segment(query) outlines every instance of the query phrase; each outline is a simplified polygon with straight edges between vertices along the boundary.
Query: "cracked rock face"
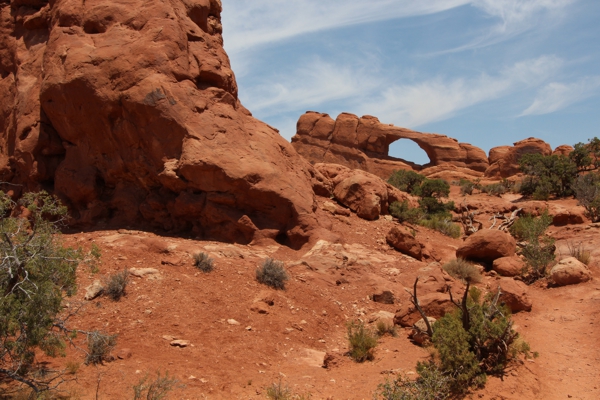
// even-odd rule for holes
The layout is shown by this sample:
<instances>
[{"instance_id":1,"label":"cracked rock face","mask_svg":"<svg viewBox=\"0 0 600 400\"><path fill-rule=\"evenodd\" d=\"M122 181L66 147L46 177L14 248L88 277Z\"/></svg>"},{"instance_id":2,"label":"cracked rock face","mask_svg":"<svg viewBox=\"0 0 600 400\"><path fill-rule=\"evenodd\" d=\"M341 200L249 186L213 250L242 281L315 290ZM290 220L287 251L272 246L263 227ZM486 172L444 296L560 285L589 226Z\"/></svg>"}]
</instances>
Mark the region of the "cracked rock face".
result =
<instances>
[{"instance_id":1,"label":"cracked rock face","mask_svg":"<svg viewBox=\"0 0 600 400\"><path fill-rule=\"evenodd\" d=\"M23 185L15 191L45 188L57 193L70 208L76 224L97 223L147 225L171 231L190 231L198 236L238 242L248 242L257 236L273 238L294 246L301 245L317 225L314 215L313 169L274 129L253 118L238 100L236 81L223 47L220 0L125 0L117 2L102 0L83 1L77 0L14 0L0 2L0 125L2 133L0 157L0 180Z\"/></svg>"}]
</instances>

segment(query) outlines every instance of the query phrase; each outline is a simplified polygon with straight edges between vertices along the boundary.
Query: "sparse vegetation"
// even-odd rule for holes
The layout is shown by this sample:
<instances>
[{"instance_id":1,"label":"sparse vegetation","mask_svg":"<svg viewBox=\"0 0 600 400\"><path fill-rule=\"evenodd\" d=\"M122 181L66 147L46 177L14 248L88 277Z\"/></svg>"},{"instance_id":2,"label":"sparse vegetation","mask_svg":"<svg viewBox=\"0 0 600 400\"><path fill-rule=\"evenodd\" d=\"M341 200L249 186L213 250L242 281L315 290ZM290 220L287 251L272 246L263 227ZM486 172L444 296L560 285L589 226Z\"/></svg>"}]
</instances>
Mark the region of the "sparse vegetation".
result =
<instances>
[{"instance_id":1,"label":"sparse vegetation","mask_svg":"<svg viewBox=\"0 0 600 400\"><path fill-rule=\"evenodd\" d=\"M178 381L174 378L170 377L167 371L164 376L161 376L160 372L157 372L157 376L155 380L151 382L148 382L149 377L147 373L137 384L133 386L134 394L134 400L140 400L144 399L149 400L160 400L166 398L169 392L171 392Z\"/></svg>"},{"instance_id":2,"label":"sparse vegetation","mask_svg":"<svg viewBox=\"0 0 600 400\"><path fill-rule=\"evenodd\" d=\"M443 269L449 274L453 277L459 279L465 283L467 282L476 283L481 282L482 278L478 268L469 262L461 258L456 258L443 265Z\"/></svg>"},{"instance_id":3,"label":"sparse vegetation","mask_svg":"<svg viewBox=\"0 0 600 400\"><path fill-rule=\"evenodd\" d=\"M361 363L365 361L374 359L374 350L377 345L377 335L372 330L365 326L363 322L359 321L352 321L347 326L347 335L350 347L349 354L355 361Z\"/></svg>"},{"instance_id":4,"label":"sparse vegetation","mask_svg":"<svg viewBox=\"0 0 600 400\"><path fill-rule=\"evenodd\" d=\"M537 200L546 200L552 195L559 197L565 197L573 194L572 186L577 176L577 166L572 160L565 156L557 155L544 156L540 154L525 154L519 161L519 165L521 169L526 175L525 179L521 182L520 190L523 195L530 196Z\"/></svg>"},{"instance_id":5,"label":"sparse vegetation","mask_svg":"<svg viewBox=\"0 0 600 400\"><path fill-rule=\"evenodd\" d=\"M268 257L256 271L256 278L258 282L264 284L273 288L278 289L285 290L285 283L289 278L287 273L282 262Z\"/></svg>"},{"instance_id":6,"label":"sparse vegetation","mask_svg":"<svg viewBox=\"0 0 600 400\"><path fill-rule=\"evenodd\" d=\"M579 261L586 265L589 265L591 256L591 252L584 248L582 241L577 244L571 241L567 241L567 245L570 256L575 257Z\"/></svg>"},{"instance_id":7,"label":"sparse vegetation","mask_svg":"<svg viewBox=\"0 0 600 400\"><path fill-rule=\"evenodd\" d=\"M470 387L479 387L485 384L487 375L501 374L510 363L521 355L528 356L530 350L528 344L520 339L518 333L513 330L509 309L498 304L499 292L488 294L482 301L479 289L470 287L470 281L467 281L467 286L461 301L455 301L450 291L450 299L456 305L457 309L438 320L428 332L431 332L433 345L432 358L428 363L417 363L417 379L412 381L405 376L400 375L393 381L387 381L379 386L375 398L387 400L406 399L410 400L431 399L444 399L462 396ZM416 293L416 280L413 304L418 304Z\"/></svg>"},{"instance_id":8,"label":"sparse vegetation","mask_svg":"<svg viewBox=\"0 0 600 400\"><path fill-rule=\"evenodd\" d=\"M52 357L62 354L65 344L63 334L53 328L59 319L63 298L73 295L76 289L76 269L80 262L85 262L87 256L83 251L63 247L58 229L67 217L67 209L54 197L44 192L24 194L18 204L3 192L0 192L0 294L0 377L0 381L7 383L18 381L26 385L37 395L55 387L58 372L40 368L36 364L36 356L43 352Z\"/></svg>"},{"instance_id":9,"label":"sparse vegetation","mask_svg":"<svg viewBox=\"0 0 600 400\"><path fill-rule=\"evenodd\" d=\"M377 335L381 337L386 335L387 334L391 335L393 337L397 337L398 335L396 328L394 324L387 323L381 320L377 321L376 326Z\"/></svg>"},{"instance_id":10,"label":"sparse vegetation","mask_svg":"<svg viewBox=\"0 0 600 400\"><path fill-rule=\"evenodd\" d=\"M126 288L129 282L129 271L126 269L109 277L106 283L105 287L104 292L108 297L114 301L119 301L126 293Z\"/></svg>"},{"instance_id":11,"label":"sparse vegetation","mask_svg":"<svg viewBox=\"0 0 600 400\"><path fill-rule=\"evenodd\" d=\"M419 223L423 226L440 232L445 235L456 239L460 237L461 231L460 225L452 222L451 217L446 215L433 215L428 219L424 219Z\"/></svg>"},{"instance_id":12,"label":"sparse vegetation","mask_svg":"<svg viewBox=\"0 0 600 400\"><path fill-rule=\"evenodd\" d=\"M595 172L591 172L580 176L576 179L574 186L575 196L581 206L585 207L587 216L594 222L600 222L600 174Z\"/></svg>"},{"instance_id":13,"label":"sparse vegetation","mask_svg":"<svg viewBox=\"0 0 600 400\"><path fill-rule=\"evenodd\" d=\"M309 394L300 395L298 394L294 394L290 388L287 385L283 386L281 379L276 383L274 383L266 389L267 398L271 400L309 400L312 396Z\"/></svg>"},{"instance_id":14,"label":"sparse vegetation","mask_svg":"<svg viewBox=\"0 0 600 400\"><path fill-rule=\"evenodd\" d=\"M500 182L501 183L496 183L485 185L481 187L481 192L487 194L491 196L500 196L503 194L507 193L509 189L504 183Z\"/></svg>"},{"instance_id":15,"label":"sparse vegetation","mask_svg":"<svg viewBox=\"0 0 600 400\"><path fill-rule=\"evenodd\" d=\"M481 186L478 181L474 182L471 181L463 178L462 177L458 183L460 187L460 191L461 195L472 195L474 190L477 189L477 190L481 190Z\"/></svg>"},{"instance_id":16,"label":"sparse vegetation","mask_svg":"<svg viewBox=\"0 0 600 400\"><path fill-rule=\"evenodd\" d=\"M406 199L402 202L394 202L390 205L389 210L390 214L395 217L401 222L406 222L410 223L417 224L423 219L425 213L419 208L411 207Z\"/></svg>"},{"instance_id":17,"label":"sparse vegetation","mask_svg":"<svg viewBox=\"0 0 600 400\"><path fill-rule=\"evenodd\" d=\"M194 266L204 273L208 273L212 271L214 268L213 263L214 263L213 259L209 257L209 255L203 252L200 252L193 255L194 262Z\"/></svg>"},{"instance_id":18,"label":"sparse vegetation","mask_svg":"<svg viewBox=\"0 0 600 400\"><path fill-rule=\"evenodd\" d=\"M522 278L526 283L532 283L546 276L546 269L555 258L554 254L555 248L553 239L544 233L553 220L546 210L538 217L527 214L519 218L510 228L510 233L518 239L525 241L525 245L520 250L526 261L526 269L523 271Z\"/></svg>"},{"instance_id":19,"label":"sparse vegetation","mask_svg":"<svg viewBox=\"0 0 600 400\"><path fill-rule=\"evenodd\" d=\"M426 178L422 175L415 172L411 170L399 170L394 172L393 172L389 179L388 178L388 183L402 191L413 194L415 194L415 192Z\"/></svg>"},{"instance_id":20,"label":"sparse vegetation","mask_svg":"<svg viewBox=\"0 0 600 400\"><path fill-rule=\"evenodd\" d=\"M97 330L87 333L87 345L88 349L85 361L85 365L94 364L103 364L104 361L111 361L110 354L116 345L117 335L110 335Z\"/></svg>"}]
</instances>

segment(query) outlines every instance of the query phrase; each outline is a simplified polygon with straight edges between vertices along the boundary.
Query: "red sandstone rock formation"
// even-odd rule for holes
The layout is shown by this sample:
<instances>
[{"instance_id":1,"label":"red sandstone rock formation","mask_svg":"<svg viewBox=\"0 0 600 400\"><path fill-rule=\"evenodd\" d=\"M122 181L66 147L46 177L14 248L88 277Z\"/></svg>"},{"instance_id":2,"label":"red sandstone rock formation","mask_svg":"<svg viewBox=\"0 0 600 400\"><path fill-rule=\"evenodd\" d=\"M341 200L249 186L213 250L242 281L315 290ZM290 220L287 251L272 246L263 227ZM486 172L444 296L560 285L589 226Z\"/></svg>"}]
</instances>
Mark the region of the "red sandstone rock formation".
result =
<instances>
[{"instance_id":1,"label":"red sandstone rock formation","mask_svg":"<svg viewBox=\"0 0 600 400\"><path fill-rule=\"evenodd\" d=\"M0 180L22 185L25 189L51 188L71 207L76 223L102 222L123 224L147 224L174 231L191 230L200 236L247 243L258 235L277 238L293 244L303 244L309 231L317 226L314 216L314 195L310 180L317 174L275 130L254 118L238 101L236 82L222 43L219 0L129 0L121 2L65 0L13 0L0 3L0 148Z\"/></svg>"},{"instance_id":2,"label":"red sandstone rock formation","mask_svg":"<svg viewBox=\"0 0 600 400\"><path fill-rule=\"evenodd\" d=\"M514 146L501 146L490 149L489 162L490 166L485 170L485 176L493 178L506 178L514 175L520 172L519 165L519 160L524 154L538 153L547 156L552 154L552 150L549 144L540 139L530 137L515 143Z\"/></svg>"},{"instance_id":3,"label":"red sandstone rock formation","mask_svg":"<svg viewBox=\"0 0 600 400\"><path fill-rule=\"evenodd\" d=\"M427 153L431 162L424 167L443 165L450 165L480 172L485 171L489 165L487 157L484 151L470 144L462 143L443 135L416 132L407 129L380 123L376 117L366 116L359 118L353 114L341 113L335 121L328 115L314 112L308 112L301 116L297 124L297 133L292 139L292 143L298 152L312 163L324 162L341 164L356 169L361 169L387 179L395 169L422 169L417 165L388 155L389 145L400 139L412 140Z\"/></svg>"}]
</instances>

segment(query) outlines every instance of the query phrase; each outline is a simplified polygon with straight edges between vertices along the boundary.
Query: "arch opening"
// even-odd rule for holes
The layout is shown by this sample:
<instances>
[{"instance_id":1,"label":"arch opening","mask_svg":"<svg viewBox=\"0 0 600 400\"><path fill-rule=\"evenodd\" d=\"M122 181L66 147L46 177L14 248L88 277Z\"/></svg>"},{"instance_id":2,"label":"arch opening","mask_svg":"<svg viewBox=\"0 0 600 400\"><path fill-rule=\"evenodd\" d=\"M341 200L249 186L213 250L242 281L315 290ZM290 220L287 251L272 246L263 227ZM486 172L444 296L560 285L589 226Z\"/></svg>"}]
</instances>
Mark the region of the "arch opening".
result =
<instances>
[{"instance_id":1,"label":"arch opening","mask_svg":"<svg viewBox=\"0 0 600 400\"><path fill-rule=\"evenodd\" d=\"M414 164L419 167L425 166L431 162L430 158L424 150L415 142L409 139L399 139L389 144L388 156L393 159L397 159L400 161L408 162L410 164Z\"/></svg>"}]
</instances>

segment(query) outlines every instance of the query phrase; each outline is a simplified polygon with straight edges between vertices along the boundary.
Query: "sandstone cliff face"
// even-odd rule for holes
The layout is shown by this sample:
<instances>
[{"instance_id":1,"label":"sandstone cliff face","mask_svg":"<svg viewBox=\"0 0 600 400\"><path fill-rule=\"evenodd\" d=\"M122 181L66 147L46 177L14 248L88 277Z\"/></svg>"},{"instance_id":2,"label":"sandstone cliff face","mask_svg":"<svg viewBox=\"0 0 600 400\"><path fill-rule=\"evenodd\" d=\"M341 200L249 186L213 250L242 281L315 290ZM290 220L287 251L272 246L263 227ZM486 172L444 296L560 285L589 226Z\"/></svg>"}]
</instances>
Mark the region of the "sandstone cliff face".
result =
<instances>
[{"instance_id":1,"label":"sandstone cliff face","mask_svg":"<svg viewBox=\"0 0 600 400\"><path fill-rule=\"evenodd\" d=\"M377 118L370 116L357 117L356 115L345 113L340 114L335 121L329 115L313 112L308 112L301 116L297 124L297 133L292 139L292 143L297 151L312 163L324 162L341 164L352 168L361 169L387 179L395 169L421 169L421 167L407 161L391 157L388 154L390 144L400 139L412 140L427 153L431 162L423 167L450 165L478 172L484 172L489 165L487 156L483 150L469 144L462 143L443 135L416 132L407 129L380 123Z\"/></svg>"},{"instance_id":2,"label":"sandstone cliff face","mask_svg":"<svg viewBox=\"0 0 600 400\"><path fill-rule=\"evenodd\" d=\"M522 156L526 154L534 154L538 153L547 156L552 154L552 150L549 144L540 139L531 137L514 143L514 146L501 146L490 149L489 161L490 165L485 172L485 177L496 178L506 178L512 176L521 172L519 166L519 161ZM563 146L559 146L559 151L565 151Z\"/></svg>"},{"instance_id":3,"label":"sandstone cliff face","mask_svg":"<svg viewBox=\"0 0 600 400\"><path fill-rule=\"evenodd\" d=\"M310 180L316 173L276 131L251 116L238 100L236 82L222 45L219 0L126 0L115 2L100 0L13 0L0 2L0 148L0 179L27 190L52 189L71 207L76 222L82 224L96 222L151 225L173 231L189 230L200 236L239 242L249 242L258 235L272 237L297 245L305 241L309 231L317 226L314 216L314 195Z\"/></svg>"}]
</instances>

